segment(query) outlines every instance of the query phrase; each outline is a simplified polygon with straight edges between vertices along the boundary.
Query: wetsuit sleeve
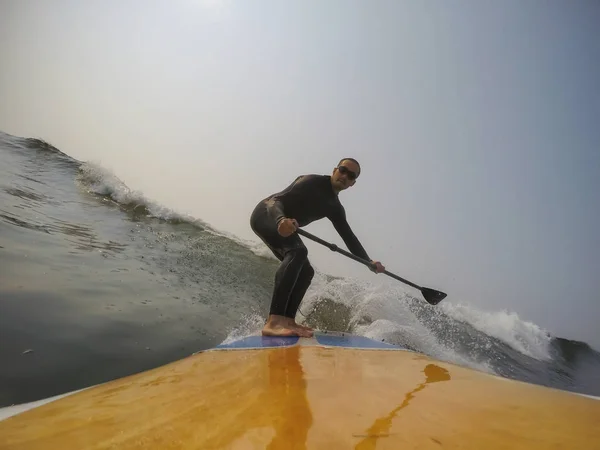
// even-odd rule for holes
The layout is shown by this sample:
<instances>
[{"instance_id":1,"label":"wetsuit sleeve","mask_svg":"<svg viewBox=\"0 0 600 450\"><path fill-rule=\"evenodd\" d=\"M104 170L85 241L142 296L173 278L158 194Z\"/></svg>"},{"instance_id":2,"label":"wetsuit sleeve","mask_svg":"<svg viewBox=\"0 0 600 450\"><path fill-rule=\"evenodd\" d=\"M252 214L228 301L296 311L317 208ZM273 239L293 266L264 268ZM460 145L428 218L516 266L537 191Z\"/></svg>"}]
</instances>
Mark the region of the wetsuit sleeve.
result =
<instances>
[{"instance_id":1,"label":"wetsuit sleeve","mask_svg":"<svg viewBox=\"0 0 600 450\"><path fill-rule=\"evenodd\" d=\"M328 217L336 230L342 238L348 249L352 253L369 261L371 261L371 259L352 230L346 219L345 209L341 205L340 208Z\"/></svg>"},{"instance_id":2,"label":"wetsuit sleeve","mask_svg":"<svg viewBox=\"0 0 600 450\"><path fill-rule=\"evenodd\" d=\"M282 201L276 198L270 198L267 202L268 213L271 219L277 224L285 217L284 207Z\"/></svg>"},{"instance_id":3,"label":"wetsuit sleeve","mask_svg":"<svg viewBox=\"0 0 600 450\"><path fill-rule=\"evenodd\" d=\"M274 194L267 202L268 213L271 219L277 224L284 218L287 217L285 209L285 204L303 202L305 197L310 197L312 193L318 190L321 182L320 177L312 175L303 175L297 177L287 188L277 194ZM297 219L295 216L291 218Z\"/></svg>"},{"instance_id":4,"label":"wetsuit sleeve","mask_svg":"<svg viewBox=\"0 0 600 450\"><path fill-rule=\"evenodd\" d=\"M298 182L301 178L303 177L299 176L284 190L281 192L272 196L268 199L266 203L269 217L277 224L284 218L286 217L284 208L284 204L281 198L283 196L290 193L294 189Z\"/></svg>"}]
</instances>

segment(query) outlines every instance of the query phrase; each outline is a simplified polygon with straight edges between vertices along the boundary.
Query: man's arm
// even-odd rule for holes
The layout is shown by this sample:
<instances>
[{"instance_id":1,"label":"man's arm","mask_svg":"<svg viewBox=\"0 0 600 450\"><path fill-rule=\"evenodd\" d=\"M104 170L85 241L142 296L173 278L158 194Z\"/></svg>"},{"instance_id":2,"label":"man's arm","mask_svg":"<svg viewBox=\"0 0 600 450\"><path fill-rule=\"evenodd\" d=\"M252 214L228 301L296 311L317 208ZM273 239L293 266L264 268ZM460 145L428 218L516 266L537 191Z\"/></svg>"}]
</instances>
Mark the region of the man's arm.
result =
<instances>
[{"instance_id":1,"label":"man's arm","mask_svg":"<svg viewBox=\"0 0 600 450\"><path fill-rule=\"evenodd\" d=\"M343 240L350 252L368 261L371 261L371 259L352 230L346 219L346 215L343 206L340 206L339 210L334 214L328 217L336 230Z\"/></svg>"},{"instance_id":2,"label":"man's arm","mask_svg":"<svg viewBox=\"0 0 600 450\"><path fill-rule=\"evenodd\" d=\"M268 213L272 220L277 224L283 219L285 218L285 214L283 205L282 201L277 198L272 198L267 201L267 209Z\"/></svg>"},{"instance_id":3,"label":"man's arm","mask_svg":"<svg viewBox=\"0 0 600 450\"><path fill-rule=\"evenodd\" d=\"M267 202L267 207L268 213L272 220L277 224L286 217L285 214L283 202L281 201L281 197L285 195L290 193L296 186L298 181L303 177L299 176L288 186L282 191L278 193L273 195Z\"/></svg>"},{"instance_id":4,"label":"man's arm","mask_svg":"<svg viewBox=\"0 0 600 450\"><path fill-rule=\"evenodd\" d=\"M282 191L272 196L267 202L268 213L277 225L282 220L287 217L285 213L282 198L287 198L287 201L297 202L295 199L300 198L310 191L315 189L319 182L319 176L313 175L300 175L291 184Z\"/></svg>"}]
</instances>

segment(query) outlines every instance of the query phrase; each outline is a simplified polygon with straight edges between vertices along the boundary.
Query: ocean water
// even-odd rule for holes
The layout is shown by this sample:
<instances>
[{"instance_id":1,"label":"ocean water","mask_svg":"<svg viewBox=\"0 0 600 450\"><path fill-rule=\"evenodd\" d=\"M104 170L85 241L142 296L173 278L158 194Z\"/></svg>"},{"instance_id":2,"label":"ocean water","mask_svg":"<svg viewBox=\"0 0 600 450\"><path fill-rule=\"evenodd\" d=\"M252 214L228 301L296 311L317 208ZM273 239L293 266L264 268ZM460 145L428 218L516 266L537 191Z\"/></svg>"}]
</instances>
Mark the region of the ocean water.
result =
<instances>
[{"instance_id":1,"label":"ocean water","mask_svg":"<svg viewBox=\"0 0 600 450\"><path fill-rule=\"evenodd\" d=\"M261 329L268 311L274 275L278 263L261 243L245 241L210 227L199 218L183 216L134 192L107 170L72 158L42 140L0 134L0 407L32 401L74 390L155 367ZM317 273L296 320L326 330L346 331L396 344L449 362L514 379L591 395L600 395L600 353L587 344L554 336L533 323L521 320L515 313L480 311L448 299L435 307L407 294L400 285L392 287Z\"/></svg>"}]
</instances>

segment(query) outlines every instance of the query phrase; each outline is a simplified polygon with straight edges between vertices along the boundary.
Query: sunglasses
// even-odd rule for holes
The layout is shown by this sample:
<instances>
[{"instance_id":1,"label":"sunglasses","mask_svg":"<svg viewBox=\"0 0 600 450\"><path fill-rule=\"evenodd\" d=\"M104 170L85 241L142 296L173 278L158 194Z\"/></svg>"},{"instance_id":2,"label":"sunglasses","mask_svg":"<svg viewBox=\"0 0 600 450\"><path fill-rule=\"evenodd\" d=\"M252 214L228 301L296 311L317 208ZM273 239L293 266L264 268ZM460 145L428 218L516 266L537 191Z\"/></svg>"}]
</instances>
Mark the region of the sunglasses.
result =
<instances>
[{"instance_id":1,"label":"sunglasses","mask_svg":"<svg viewBox=\"0 0 600 450\"><path fill-rule=\"evenodd\" d=\"M345 175L351 180L355 180L358 176L355 172L351 171L344 166L338 166L337 168L339 172L343 175Z\"/></svg>"}]
</instances>

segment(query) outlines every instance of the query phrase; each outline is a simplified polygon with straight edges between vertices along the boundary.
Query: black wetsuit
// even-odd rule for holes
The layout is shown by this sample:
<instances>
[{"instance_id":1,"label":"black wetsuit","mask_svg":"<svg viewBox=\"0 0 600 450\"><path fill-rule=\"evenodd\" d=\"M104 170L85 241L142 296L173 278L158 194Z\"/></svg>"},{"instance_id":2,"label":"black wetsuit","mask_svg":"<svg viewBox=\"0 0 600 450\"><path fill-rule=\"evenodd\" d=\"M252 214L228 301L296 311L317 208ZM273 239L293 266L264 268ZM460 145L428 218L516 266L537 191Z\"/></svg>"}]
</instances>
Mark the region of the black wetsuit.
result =
<instances>
[{"instance_id":1,"label":"black wetsuit","mask_svg":"<svg viewBox=\"0 0 600 450\"><path fill-rule=\"evenodd\" d=\"M263 241L282 263L276 273L270 313L295 318L297 310L314 276L314 271L307 258L308 251L298 234L294 233L288 237L281 236L277 230L278 223L284 218L295 219L301 227L327 216L351 253L366 259L371 260L346 221L345 211L331 185L331 177L324 175L305 175L299 177L287 188L262 200L253 211L250 222L252 229Z\"/></svg>"}]
</instances>

